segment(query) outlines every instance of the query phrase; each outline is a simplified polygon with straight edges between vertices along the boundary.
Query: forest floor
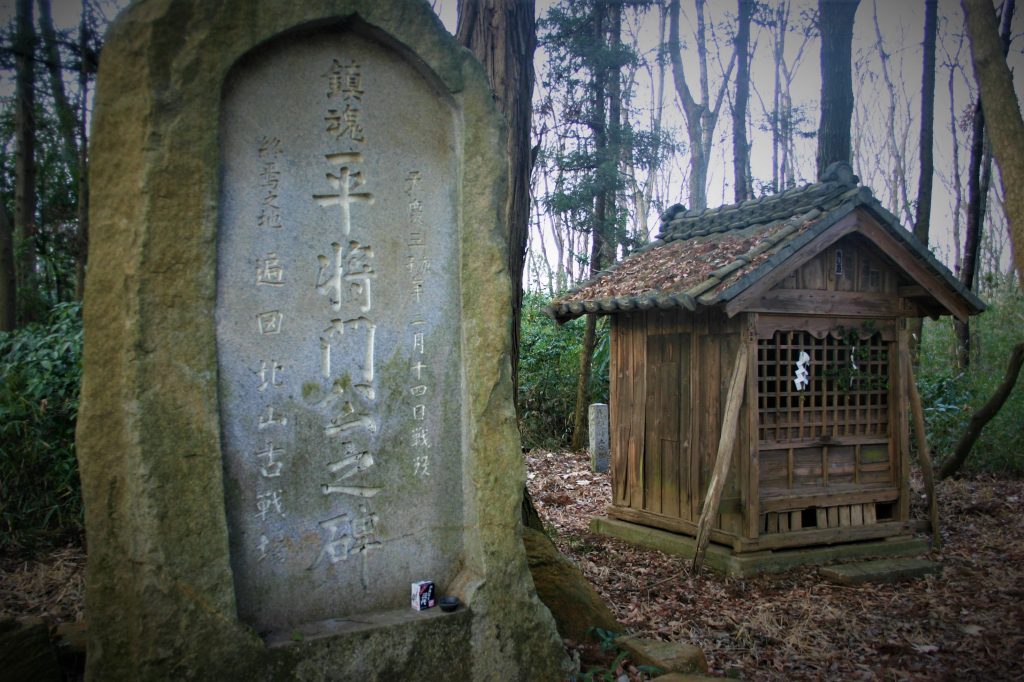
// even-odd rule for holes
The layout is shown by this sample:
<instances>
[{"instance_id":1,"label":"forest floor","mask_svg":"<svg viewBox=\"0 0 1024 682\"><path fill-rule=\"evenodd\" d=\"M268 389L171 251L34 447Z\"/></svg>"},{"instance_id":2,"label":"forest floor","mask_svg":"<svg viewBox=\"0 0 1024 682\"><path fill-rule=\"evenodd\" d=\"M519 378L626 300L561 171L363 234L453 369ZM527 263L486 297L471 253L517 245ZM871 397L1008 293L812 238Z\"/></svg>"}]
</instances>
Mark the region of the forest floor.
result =
<instances>
[{"instance_id":1,"label":"forest floor","mask_svg":"<svg viewBox=\"0 0 1024 682\"><path fill-rule=\"evenodd\" d=\"M938 487L944 547L928 556L943 565L941 574L895 585L837 586L823 580L810 567L775 576L728 578L707 570L695 577L684 560L594 534L587 529L590 518L603 514L611 499L608 476L590 472L586 454L535 451L527 455L528 485L538 509L559 549L572 558L628 630L649 637L695 644L706 652L712 675L758 680L1021 680L1024 676L1024 482L985 478L941 482ZM0 557L0 617L35 615L52 624L82 619L84 551L70 546L27 561ZM924 501L918 491L918 514Z\"/></svg>"},{"instance_id":2,"label":"forest floor","mask_svg":"<svg viewBox=\"0 0 1024 682\"><path fill-rule=\"evenodd\" d=\"M812 567L780 575L739 578L724 577L706 569L694 577L687 561L589 532L589 519L604 514L612 493L607 475L591 473L586 453L532 451L527 457L528 485L534 502L558 548L575 561L624 626L642 636L694 644L704 649L712 675L760 680L1024 680L1024 482L985 478L938 483L943 548L927 557L942 564L942 573L894 585L837 586L820 578ZM924 498L916 484L917 513L923 515Z\"/></svg>"}]
</instances>

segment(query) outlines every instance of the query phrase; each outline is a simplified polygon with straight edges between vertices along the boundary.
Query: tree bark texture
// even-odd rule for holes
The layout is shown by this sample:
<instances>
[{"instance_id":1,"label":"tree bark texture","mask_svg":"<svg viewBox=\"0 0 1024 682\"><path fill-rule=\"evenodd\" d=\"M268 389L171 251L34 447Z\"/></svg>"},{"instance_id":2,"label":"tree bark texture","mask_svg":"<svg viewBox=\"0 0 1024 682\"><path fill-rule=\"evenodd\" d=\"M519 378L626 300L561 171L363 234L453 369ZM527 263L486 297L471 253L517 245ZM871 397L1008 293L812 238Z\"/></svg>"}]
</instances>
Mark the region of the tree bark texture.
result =
<instances>
[{"instance_id":1,"label":"tree bark texture","mask_svg":"<svg viewBox=\"0 0 1024 682\"><path fill-rule=\"evenodd\" d=\"M853 98L851 60L854 19L860 0L819 0L819 24L821 39L820 67L821 71L821 112L818 132L817 171L819 178L830 163L838 161L851 162L851 140L850 129L854 103Z\"/></svg>"},{"instance_id":2,"label":"tree bark texture","mask_svg":"<svg viewBox=\"0 0 1024 682\"><path fill-rule=\"evenodd\" d=\"M512 288L511 370L514 395L518 397L519 340L520 334L524 264L529 233L530 179L532 168L530 145L531 104L535 78L533 60L537 41L534 0L458 0L457 42L468 48L483 64L496 98L497 105L504 115L508 126L507 146L510 175L508 209L509 253L508 267Z\"/></svg>"},{"instance_id":3,"label":"tree bark texture","mask_svg":"<svg viewBox=\"0 0 1024 682\"><path fill-rule=\"evenodd\" d=\"M968 200L962 268L960 272L961 282L970 290L974 291L978 272L980 248L991 178L990 151L986 148L990 143L986 136L990 134L985 107L984 94L980 92L973 119L973 135L968 174ZM999 59L1005 67L1005 57L1009 47L1011 22L1015 7L1015 0L1005 0L1001 24L995 33ZM955 322L955 330L958 341L957 354L958 365L962 368L968 367L971 361L971 336L969 322ZM1009 95L1018 123L1021 118L1011 82ZM1014 237L1014 221L1010 219L1010 206L1008 196L1005 203L1008 221L1011 227L1011 237ZM975 51L973 32L971 36L972 56ZM1015 238L1014 251L1019 258L1017 247L1019 243ZM979 79L980 91L980 72L976 66L976 75ZM1006 189L1006 179L1003 175L1004 193ZM999 110L999 115L1008 115L1005 111ZM1011 159L1019 164L1021 159ZM1020 177L1024 180L1024 168Z\"/></svg>"},{"instance_id":4,"label":"tree bark texture","mask_svg":"<svg viewBox=\"0 0 1024 682\"><path fill-rule=\"evenodd\" d=\"M1024 282L1024 126L1013 84L1012 75L1006 61L1005 41L1001 39L994 9L990 0L962 0L971 47L972 57L994 155L999 166L1007 218L1009 223L1015 261L1018 277ZM1014 2L1007 0L1003 10L1003 23L1008 26L1012 15Z\"/></svg>"},{"instance_id":5,"label":"tree bark texture","mask_svg":"<svg viewBox=\"0 0 1024 682\"><path fill-rule=\"evenodd\" d=\"M957 473L963 465L985 425L995 417L1009 396L1015 385L1024 361L1024 343L1019 343L1014 348L1011 354L1006 373L1002 382L993 395L981 408L972 415L965 432L959 441L952 456L944 462L939 473L940 479L945 479Z\"/></svg>"},{"instance_id":6,"label":"tree bark texture","mask_svg":"<svg viewBox=\"0 0 1024 682\"><path fill-rule=\"evenodd\" d=\"M936 68L937 0L925 0L925 21L924 25L920 131L919 142L919 180L915 221L912 234L926 247L929 242L930 216L934 170L933 151ZM918 318L911 321L910 338L912 361L916 363L923 330L922 320Z\"/></svg>"},{"instance_id":7,"label":"tree bark texture","mask_svg":"<svg viewBox=\"0 0 1024 682\"><path fill-rule=\"evenodd\" d=\"M738 0L738 23L735 44L737 68L735 96L732 114L734 165L734 201L738 203L753 197L748 183L749 171L749 152L746 131L746 123L750 85L749 68L749 36L754 0Z\"/></svg>"},{"instance_id":8,"label":"tree bark texture","mask_svg":"<svg viewBox=\"0 0 1024 682\"><path fill-rule=\"evenodd\" d=\"M935 88L937 17L937 8L938 0L926 0L923 48L923 70L919 149L920 177L917 196L916 218L913 230L914 236L926 246L929 242L929 231L934 167L933 154Z\"/></svg>"},{"instance_id":9,"label":"tree bark texture","mask_svg":"<svg viewBox=\"0 0 1024 682\"><path fill-rule=\"evenodd\" d=\"M15 199L14 226L16 237L16 252L17 284L21 298L34 289L36 262L35 234L36 230L35 209L36 205L35 164L35 103L34 54L35 37L32 0L17 0L16 10L15 59L16 78L15 129L16 152L15 163ZM23 313L27 318L31 313L27 305Z\"/></svg>"}]
</instances>

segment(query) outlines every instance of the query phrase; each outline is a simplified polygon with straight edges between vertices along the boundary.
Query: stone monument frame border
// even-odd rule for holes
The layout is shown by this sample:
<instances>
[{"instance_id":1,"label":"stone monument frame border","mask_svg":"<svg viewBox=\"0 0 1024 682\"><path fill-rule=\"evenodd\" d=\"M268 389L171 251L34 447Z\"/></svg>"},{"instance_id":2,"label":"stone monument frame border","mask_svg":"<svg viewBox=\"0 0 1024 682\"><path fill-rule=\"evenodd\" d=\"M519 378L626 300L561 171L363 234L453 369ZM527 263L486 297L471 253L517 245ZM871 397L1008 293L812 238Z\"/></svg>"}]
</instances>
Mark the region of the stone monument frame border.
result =
<instances>
[{"instance_id":1,"label":"stone monument frame border","mask_svg":"<svg viewBox=\"0 0 1024 682\"><path fill-rule=\"evenodd\" d=\"M558 675L564 655L550 616L536 596L522 547L519 508L525 475L511 400L508 313L495 325L493 311L511 308L504 228L506 181L503 128L481 68L443 29L425 1L313 0L280 3L269 0L142 0L125 9L107 36L94 113L90 263L84 317L86 343L82 397L77 438L89 543L86 606L90 620L87 674L92 679L177 676L234 679L264 678L269 667L296 666L295 659L270 658L266 645L237 620L224 499L214 320L220 166L219 135L222 89L232 69L254 48L298 30L320 30L358 20L413 54L448 92L454 103L459 159L458 197L462 341L464 564L455 591L470 608L473 676L504 675L504 679L548 679Z\"/></svg>"}]
</instances>

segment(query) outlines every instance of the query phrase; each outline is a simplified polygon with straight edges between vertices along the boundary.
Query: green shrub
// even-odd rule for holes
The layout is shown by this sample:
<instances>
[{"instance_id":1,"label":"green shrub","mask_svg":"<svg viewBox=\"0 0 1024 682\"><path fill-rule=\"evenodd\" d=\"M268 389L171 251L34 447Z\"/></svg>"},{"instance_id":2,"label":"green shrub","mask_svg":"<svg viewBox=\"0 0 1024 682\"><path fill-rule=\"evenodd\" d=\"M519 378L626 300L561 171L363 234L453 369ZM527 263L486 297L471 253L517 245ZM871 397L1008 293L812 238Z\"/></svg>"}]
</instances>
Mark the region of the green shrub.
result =
<instances>
[{"instance_id":1,"label":"green shrub","mask_svg":"<svg viewBox=\"0 0 1024 682\"><path fill-rule=\"evenodd\" d=\"M54 545L80 536L82 528L81 496L74 447L74 436L81 372L82 327L79 304L69 303L55 306L47 323L29 325L13 332L0 333L0 366L3 370L0 386L0 543L11 549L32 550Z\"/></svg>"},{"instance_id":2,"label":"green shrub","mask_svg":"<svg viewBox=\"0 0 1024 682\"><path fill-rule=\"evenodd\" d=\"M543 313L543 308L550 302L545 296L528 293L524 296L521 330L518 403L523 444L527 448L551 448L567 446L571 439L584 321L581 317L560 327ZM598 334L592 367L589 402L607 402L608 386L609 338L606 318L599 318Z\"/></svg>"},{"instance_id":3,"label":"green shrub","mask_svg":"<svg viewBox=\"0 0 1024 682\"><path fill-rule=\"evenodd\" d=\"M1004 287L985 296L990 308L971 321L974 351L971 365L963 372L956 365L956 339L951 321L947 317L935 322L926 320L917 377L925 414L928 443L938 466L951 455L973 412L989 399L1003 379L1012 348L1024 339L1024 294ZM985 428L966 462L966 471L1019 476L1024 475L1024 379L1022 376L1001 411Z\"/></svg>"}]
</instances>

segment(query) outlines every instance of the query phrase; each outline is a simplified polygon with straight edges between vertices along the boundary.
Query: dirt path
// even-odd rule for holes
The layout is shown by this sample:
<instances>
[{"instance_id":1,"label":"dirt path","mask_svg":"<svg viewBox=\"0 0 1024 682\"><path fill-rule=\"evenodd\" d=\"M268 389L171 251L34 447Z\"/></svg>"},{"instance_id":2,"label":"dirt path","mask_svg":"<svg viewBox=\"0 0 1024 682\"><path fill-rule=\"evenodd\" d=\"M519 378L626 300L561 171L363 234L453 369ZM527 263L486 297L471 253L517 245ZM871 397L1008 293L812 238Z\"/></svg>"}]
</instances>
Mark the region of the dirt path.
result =
<instances>
[{"instance_id":1,"label":"dirt path","mask_svg":"<svg viewBox=\"0 0 1024 682\"><path fill-rule=\"evenodd\" d=\"M942 574L897 585L842 587L823 582L811 568L783 575L740 579L723 577L707 571L694 578L683 560L589 533L589 518L603 514L611 496L607 476L590 473L586 457L572 453L532 452L527 459L529 486L538 509L563 552L572 557L626 626L646 636L691 642L704 648L713 674L756 680L1024 680L1024 482L991 479L940 483L939 494L945 548L929 557L943 563Z\"/></svg>"}]
</instances>

